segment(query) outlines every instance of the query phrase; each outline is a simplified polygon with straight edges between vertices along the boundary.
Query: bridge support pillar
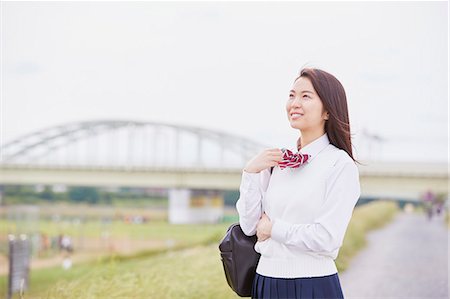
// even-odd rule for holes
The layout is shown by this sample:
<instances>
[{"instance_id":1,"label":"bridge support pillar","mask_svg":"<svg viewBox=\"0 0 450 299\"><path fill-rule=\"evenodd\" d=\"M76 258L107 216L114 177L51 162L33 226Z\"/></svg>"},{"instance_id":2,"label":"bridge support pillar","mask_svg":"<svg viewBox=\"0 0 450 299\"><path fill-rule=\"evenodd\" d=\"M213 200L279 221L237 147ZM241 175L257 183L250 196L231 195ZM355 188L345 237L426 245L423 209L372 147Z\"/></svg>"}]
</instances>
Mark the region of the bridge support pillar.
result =
<instances>
[{"instance_id":1,"label":"bridge support pillar","mask_svg":"<svg viewBox=\"0 0 450 299\"><path fill-rule=\"evenodd\" d=\"M182 189L169 189L169 209L168 214L169 222L173 224L205 223L216 223L222 220L224 213L224 199L223 192L219 191Z\"/></svg>"}]
</instances>

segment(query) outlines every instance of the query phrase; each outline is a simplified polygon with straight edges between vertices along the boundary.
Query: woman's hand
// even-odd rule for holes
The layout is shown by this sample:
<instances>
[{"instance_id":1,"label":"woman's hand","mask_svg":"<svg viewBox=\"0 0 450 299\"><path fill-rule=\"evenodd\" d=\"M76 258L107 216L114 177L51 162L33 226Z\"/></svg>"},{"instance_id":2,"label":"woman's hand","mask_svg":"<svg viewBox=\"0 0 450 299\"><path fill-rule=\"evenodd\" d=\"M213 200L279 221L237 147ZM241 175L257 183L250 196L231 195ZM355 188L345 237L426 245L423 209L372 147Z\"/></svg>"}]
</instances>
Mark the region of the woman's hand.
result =
<instances>
[{"instance_id":1,"label":"woman's hand","mask_svg":"<svg viewBox=\"0 0 450 299\"><path fill-rule=\"evenodd\" d=\"M263 214L257 225L257 229L256 233L258 241L263 241L271 237L272 224L268 216L264 213Z\"/></svg>"},{"instance_id":2,"label":"woman's hand","mask_svg":"<svg viewBox=\"0 0 450 299\"><path fill-rule=\"evenodd\" d=\"M267 168L275 166L282 160L282 152L281 150L277 148L272 148L274 149L268 149L264 150L253 158L248 162L244 169L244 171L251 173L257 173Z\"/></svg>"}]
</instances>

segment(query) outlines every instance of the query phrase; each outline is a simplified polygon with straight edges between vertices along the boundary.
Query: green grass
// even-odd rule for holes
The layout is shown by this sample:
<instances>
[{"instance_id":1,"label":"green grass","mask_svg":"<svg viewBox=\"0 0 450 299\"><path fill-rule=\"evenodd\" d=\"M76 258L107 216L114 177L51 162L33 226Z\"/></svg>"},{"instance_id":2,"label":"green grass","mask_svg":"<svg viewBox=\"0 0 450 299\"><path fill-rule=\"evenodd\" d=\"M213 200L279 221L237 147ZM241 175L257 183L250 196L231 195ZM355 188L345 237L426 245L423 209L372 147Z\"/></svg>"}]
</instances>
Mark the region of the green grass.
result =
<instances>
[{"instance_id":1,"label":"green grass","mask_svg":"<svg viewBox=\"0 0 450 299\"><path fill-rule=\"evenodd\" d=\"M74 238L85 237L100 237L102 232L106 231L110 232L111 237L125 237L133 239L146 239L163 240L172 239L180 241L196 242L205 235L217 230L217 225L205 225L201 224L195 225L171 225L163 221L158 221L141 224L130 224L120 221L115 221L108 223L103 223L99 221L89 221L78 224L66 221L56 222L49 220L39 220L33 228L37 231L44 233L50 236L56 236L60 234L68 234ZM9 232L14 232L18 229L16 223L4 220L0 220L0 235L5 235Z\"/></svg>"},{"instance_id":2,"label":"green grass","mask_svg":"<svg viewBox=\"0 0 450 299\"><path fill-rule=\"evenodd\" d=\"M60 299L79 298L87 299L108 298L216 298L238 298L227 285L219 255L217 244L229 224L221 224L203 231L199 226L197 232L192 230L197 226L173 226L174 233L170 228L159 227L163 230L154 236L163 236L167 233L185 237L187 241L190 237L198 240L198 245L185 248L189 245L168 252L156 251L143 252L129 257L119 256L74 266L70 271L64 271L60 267L36 270L32 272L30 292L25 294L25 299L32 298L56 298ZM354 213L348 229L336 263L339 271L344 271L352 257L366 245L365 236L369 230L379 228L389 222L398 210L395 203L385 202L374 202L355 209ZM0 286L6 286L6 279L3 275L0 279Z\"/></svg>"},{"instance_id":3,"label":"green grass","mask_svg":"<svg viewBox=\"0 0 450 299\"><path fill-rule=\"evenodd\" d=\"M216 244L208 246L196 247L181 251L172 252L146 259L135 260L118 263L111 262L102 267L97 267L75 280L61 282L55 285L50 289L35 298L117 298L215 298L239 298L231 290L226 283Z\"/></svg>"},{"instance_id":4,"label":"green grass","mask_svg":"<svg viewBox=\"0 0 450 299\"><path fill-rule=\"evenodd\" d=\"M114 231L116 236L121 235L133 236L137 238L147 238L151 240L167 239L174 240L172 248L164 247L137 252L131 255L120 255L118 254L111 256L106 255L92 262L76 265L69 271L65 271L60 267L54 267L43 269L37 269L31 272L30 290L32 298L40 296L47 290L53 287L55 283L67 282L82 278L93 270L100 271L113 261L115 263L121 263L130 262L140 264L140 260L145 260L156 255L160 255L165 252L185 249L190 247L208 244L219 241L230 224L231 223L184 225L173 225L161 222L138 225L133 225L120 223L116 223ZM6 291L7 281L5 276L0 276L0 298ZM44 221L44 227L48 226L46 232L50 234L54 228L50 222ZM94 230L97 226L89 227Z\"/></svg>"},{"instance_id":5,"label":"green grass","mask_svg":"<svg viewBox=\"0 0 450 299\"><path fill-rule=\"evenodd\" d=\"M217 244L211 245L211 240L205 240L202 244L188 248L179 247L173 250L158 250L142 252L132 256L114 256L97 260L93 262L76 265L69 270L65 270L60 267L54 267L32 271L30 279L31 288L24 298L178 298L164 295L168 292L165 286L173 276L178 276L186 274L194 281L197 275L207 280L211 277L222 284L224 277L219 259ZM1 293L6 291L6 276L0 276L0 285L5 288ZM182 284L181 280L177 289L181 291ZM111 290L116 294L111 295L107 292ZM208 269L210 264L218 269L212 268ZM207 298L203 297L190 297L192 298ZM204 283L212 283L210 280ZM195 281L194 286L199 283ZM213 297L217 298L227 298L225 297Z\"/></svg>"},{"instance_id":6,"label":"green grass","mask_svg":"<svg viewBox=\"0 0 450 299\"><path fill-rule=\"evenodd\" d=\"M450 214L448 210L444 210L445 214L445 220L447 224L447 227L450 228Z\"/></svg>"},{"instance_id":7,"label":"green grass","mask_svg":"<svg viewBox=\"0 0 450 299\"><path fill-rule=\"evenodd\" d=\"M144 197L140 196L118 197L114 197L112 196L109 201L107 201L100 199L95 205L99 206L104 205L110 207L114 207L131 208L129 207L139 208L168 207L168 197ZM44 206L53 205L62 205L69 206L84 205L88 205L86 202L74 201L66 199L56 199L52 201L46 200L41 198L36 195L22 196L18 196L6 195L3 200L3 204L8 205L17 205L23 204Z\"/></svg>"}]
</instances>

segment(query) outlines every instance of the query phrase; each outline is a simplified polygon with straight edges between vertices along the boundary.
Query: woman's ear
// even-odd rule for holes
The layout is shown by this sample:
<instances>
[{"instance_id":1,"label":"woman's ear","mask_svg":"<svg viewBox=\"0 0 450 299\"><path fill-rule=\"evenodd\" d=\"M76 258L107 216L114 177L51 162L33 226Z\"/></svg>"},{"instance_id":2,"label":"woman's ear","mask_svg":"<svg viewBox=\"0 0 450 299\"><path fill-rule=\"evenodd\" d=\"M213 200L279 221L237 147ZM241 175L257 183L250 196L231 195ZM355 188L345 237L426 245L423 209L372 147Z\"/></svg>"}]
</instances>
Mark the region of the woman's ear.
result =
<instances>
[{"instance_id":1,"label":"woman's ear","mask_svg":"<svg viewBox=\"0 0 450 299\"><path fill-rule=\"evenodd\" d=\"M327 120L329 119L329 114L330 113L326 112L324 119Z\"/></svg>"}]
</instances>

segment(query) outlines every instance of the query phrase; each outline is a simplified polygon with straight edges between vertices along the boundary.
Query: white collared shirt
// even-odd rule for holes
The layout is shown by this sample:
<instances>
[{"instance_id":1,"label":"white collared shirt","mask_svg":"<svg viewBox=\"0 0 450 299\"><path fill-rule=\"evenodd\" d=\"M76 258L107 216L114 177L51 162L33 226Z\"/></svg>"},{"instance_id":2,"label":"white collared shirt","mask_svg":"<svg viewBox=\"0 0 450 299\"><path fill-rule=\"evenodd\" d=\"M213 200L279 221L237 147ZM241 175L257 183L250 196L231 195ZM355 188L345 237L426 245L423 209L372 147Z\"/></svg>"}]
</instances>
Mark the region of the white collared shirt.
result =
<instances>
[{"instance_id":1,"label":"white collared shirt","mask_svg":"<svg viewBox=\"0 0 450 299\"><path fill-rule=\"evenodd\" d=\"M331 144L326 133L317 139L300 149L301 153L311 155L309 162L297 168L286 168L282 170L278 167L274 167L272 175L269 168L257 173L248 173L243 170L240 191L240 196L236 204L242 230L248 235L254 235L256 231L256 226L264 211L272 221L272 237L262 242L256 242L255 250L261 253L261 257L257 270L259 274L272 277L282 277L287 278L331 275L337 272L334 261L342 244L347 227L360 194L359 171L353 159L344 151Z\"/></svg>"}]
</instances>

